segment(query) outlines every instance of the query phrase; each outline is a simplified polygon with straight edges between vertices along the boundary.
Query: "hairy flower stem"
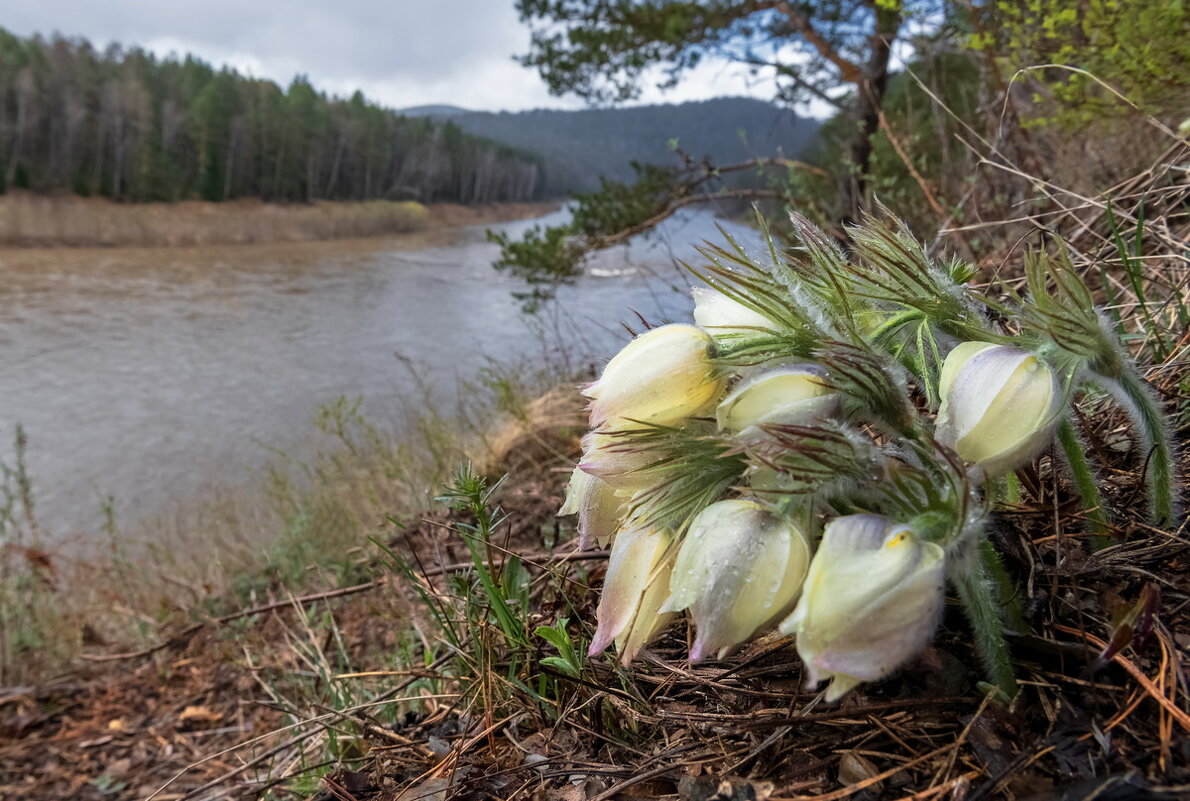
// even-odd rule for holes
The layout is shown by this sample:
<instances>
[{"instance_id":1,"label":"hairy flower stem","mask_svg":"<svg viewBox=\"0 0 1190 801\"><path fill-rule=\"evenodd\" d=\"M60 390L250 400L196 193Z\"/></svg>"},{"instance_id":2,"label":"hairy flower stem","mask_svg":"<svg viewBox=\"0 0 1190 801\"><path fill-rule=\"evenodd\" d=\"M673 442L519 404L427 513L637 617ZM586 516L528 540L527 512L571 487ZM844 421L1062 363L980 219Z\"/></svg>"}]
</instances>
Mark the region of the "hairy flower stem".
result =
<instances>
[{"instance_id":1,"label":"hairy flower stem","mask_svg":"<svg viewBox=\"0 0 1190 801\"><path fill-rule=\"evenodd\" d=\"M985 538L980 544L980 554L984 569L999 593L999 602L1003 612L1003 617L1007 622L1010 631L1024 632L1028 629L1018 589L1004 565L999 553L991 541Z\"/></svg>"},{"instance_id":2,"label":"hairy flower stem","mask_svg":"<svg viewBox=\"0 0 1190 801\"><path fill-rule=\"evenodd\" d=\"M1021 485L1016 473L1011 472L1004 476L1004 502L1008 504L1017 505L1021 503Z\"/></svg>"},{"instance_id":3,"label":"hairy flower stem","mask_svg":"<svg viewBox=\"0 0 1190 801\"><path fill-rule=\"evenodd\" d=\"M1158 525L1172 525L1175 514L1175 469L1169 422L1157 398L1137 372L1133 369L1123 369L1115 380L1102 379L1105 388L1117 398L1138 429L1145 448L1146 478L1150 511L1153 521Z\"/></svg>"},{"instance_id":4,"label":"hairy flower stem","mask_svg":"<svg viewBox=\"0 0 1190 801\"><path fill-rule=\"evenodd\" d=\"M1088 520L1095 536L1092 542L1096 550L1106 547L1113 542L1109 536L1110 526L1092 468L1088 459L1082 442L1070 419L1066 417L1060 423L1057 430L1057 436L1070 470Z\"/></svg>"},{"instance_id":5,"label":"hairy flower stem","mask_svg":"<svg viewBox=\"0 0 1190 801\"><path fill-rule=\"evenodd\" d=\"M1019 481L1014 473L1010 472L1001 477L984 479L984 493L989 502L998 504L1017 505L1021 500Z\"/></svg>"},{"instance_id":6,"label":"hairy flower stem","mask_svg":"<svg viewBox=\"0 0 1190 801\"><path fill-rule=\"evenodd\" d=\"M989 681L1002 690L1010 700L1016 694L1017 686L1010 654L1006 643L1001 603L993 580L989 575L984 548L972 549L952 577L974 635L976 646L988 675Z\"/></svg>"}]
</instances>

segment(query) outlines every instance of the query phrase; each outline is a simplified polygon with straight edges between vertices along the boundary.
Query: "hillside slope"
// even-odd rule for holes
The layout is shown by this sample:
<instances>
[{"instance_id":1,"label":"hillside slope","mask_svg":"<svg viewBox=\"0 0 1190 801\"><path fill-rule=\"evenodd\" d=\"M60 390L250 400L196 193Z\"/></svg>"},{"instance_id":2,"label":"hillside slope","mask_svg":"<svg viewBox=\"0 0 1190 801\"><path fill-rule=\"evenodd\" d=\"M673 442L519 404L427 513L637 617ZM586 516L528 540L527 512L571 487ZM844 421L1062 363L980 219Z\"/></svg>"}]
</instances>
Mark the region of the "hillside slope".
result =
<instances>
[{"instance_id":1,"label":"hillside slope","mask_svg":"<svg viewBox=\"0 0 1190 801\"><path fill-rule=\"evenodd\" d=\"M818 132L818 121L797 116L792 111L760 100L736 97L674 104L579 110L536 110L513 113L471 112L448 106L421 107L403 110L403 114L449 120L467 132L542 155L545 162L547 194L596 188L599 176L620 180L632 179L630 162L673 163L672 143L695 158L709 158L712 162L725 164L760 155L798 157L810 147Z\"/></svg>"}]
</instances>

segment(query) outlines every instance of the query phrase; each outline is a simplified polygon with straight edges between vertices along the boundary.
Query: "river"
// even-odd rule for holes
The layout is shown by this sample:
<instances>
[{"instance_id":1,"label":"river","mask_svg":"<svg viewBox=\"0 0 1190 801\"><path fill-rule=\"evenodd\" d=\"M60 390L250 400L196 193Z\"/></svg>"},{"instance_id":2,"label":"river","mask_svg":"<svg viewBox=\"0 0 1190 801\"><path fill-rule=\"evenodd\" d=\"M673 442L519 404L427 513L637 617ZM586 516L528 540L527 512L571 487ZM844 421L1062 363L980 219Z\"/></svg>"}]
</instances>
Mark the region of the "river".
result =
<instances>
[{"instance_id":1,"label":"river","mask_svg":"<svg viewBox=\"0 0 1190 801\"><path fill-rule=\"evenodd\" d=\"M511 294L523 285L490 269L495 250L479 225L396 239L213 248L0 251L0 454L11 465L13 427L23 425L39 521L54 537L85 538L100 527L102 500L109 496L122 523L161 513L214 488L249 480L275 449L295 446L310 435L317 408L341 396L364 397L368 413L382 418L395 399L412 390L413 375L397 356L411 360L446 394L490 360L534 360L562 348L573 358L600 358L613 352L627 337L619 322L636 323L636 311L652 322L687 318L690 304L673 258L691 258L695 243L719 237L709 212L693 212L667 223L656 238L607 253L536 322L525 317ZM562 211L549 217L492 226L515 233L561 219ZM749 230L728 224L734 234L751 238Z\"/></svg>"}]
</instances>

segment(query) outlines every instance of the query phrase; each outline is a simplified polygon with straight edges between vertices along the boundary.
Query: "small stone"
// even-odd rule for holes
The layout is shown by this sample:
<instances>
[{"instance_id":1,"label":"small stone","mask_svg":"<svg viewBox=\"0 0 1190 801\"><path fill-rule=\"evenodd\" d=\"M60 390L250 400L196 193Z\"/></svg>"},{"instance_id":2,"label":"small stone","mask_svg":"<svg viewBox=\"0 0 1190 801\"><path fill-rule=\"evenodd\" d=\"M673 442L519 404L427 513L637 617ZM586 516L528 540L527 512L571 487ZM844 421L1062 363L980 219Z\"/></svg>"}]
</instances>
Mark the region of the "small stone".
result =
<instances>
[{"instance_id":1,"label":"small stone","mask_svg":"<svg viewBox=\"0 0 1190 801\"><path fill-rule=\"evenodd\" d=\"M839 781L843 784L850 786L869 780L880 773L877 767L869 760L854 751L849 751L842 755L839 764ZM877 782L869 786L877 792L880 788L881 782Z\"/></svg>"}]
</instances>

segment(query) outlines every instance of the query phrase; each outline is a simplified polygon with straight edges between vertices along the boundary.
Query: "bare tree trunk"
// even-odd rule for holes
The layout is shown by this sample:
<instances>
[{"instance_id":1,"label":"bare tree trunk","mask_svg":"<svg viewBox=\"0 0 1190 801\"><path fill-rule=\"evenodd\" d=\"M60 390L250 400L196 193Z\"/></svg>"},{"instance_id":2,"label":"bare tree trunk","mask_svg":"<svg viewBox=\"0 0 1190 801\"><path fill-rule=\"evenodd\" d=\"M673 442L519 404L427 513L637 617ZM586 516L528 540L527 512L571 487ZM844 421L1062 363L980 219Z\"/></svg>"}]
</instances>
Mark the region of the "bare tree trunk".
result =
<instances>
[{"instance_id":1,"label":"bare tree trunk","mask_svg":"<svg viewBox=\"0 0 1190 801\"><path fill-rule=\"evenodd\" d=\"M330 173L324 193L324 197L331 198L334 187L338 180L338 175L342 157L346 142L346 136L341 134L338 139Z\"/></svg>"},{"instance_id":2,"label":"bare tree trunk","mask_svg":"<svg viewBox=\"0 0 1190 801\"><path fill-rule=\"evenodd\" d=\"M273 199L281 198L281 182L283 158L285 151L285 144L282 140L279 144L274 162L273 189Z\"/></svg>"},{"instance_id":3,"label":"bare tree trunk","mask_svg":"<svg viewBox=\"0 0 1190 801\"><path fill-rule=\"evenodd\" d=\"M121 195L124 166L125 146L122 124L116 131L116 142L114 158L114 163L112 187L112 200L119 200Z\"/></svg>"},{"instance_id":4,"label":"bare tree trunk","mask_svg":"<svg viewBox=\"0 0 1190 801\"><path fill-rule=\"evenodd\" d=\"M374 147L371 132L367 138L364 152L365 154L364 170L363 191L362 197L357 199L370 199L372 179L372 158Z\"/></svg>"},{"instance_id":5,"label":"bare tree trunk","mask_svg":"<svg viewBox=\"0 0 1190 801\"><path fill-rule=\"evenodd\" d=\"M25 67L18 76L17 86L18 108L17 112L15 136L5 178L5 186L11 188L15 179L20 162L26 130L28 126L28 110L36 89L32 72L29 67Z\"/></svg>"},{"instance_id":6,"label":"bare tree trunk","mask_svg":"<svg viewBox=\"0 0 1190 801\"><path fill-rule=\"evenodd\" d=\"M120 97L114 112L112 135L114 147L113 159L112 200L119 200L121 196L127 142L126 141L123 101Z\"/></svg>"},{"instance_id":7,"label":"bare tree trunk","mask_svg":"<svg viewBox=\"0 0 1190 801\"><path fill-rule=\"evenodd\" d=\"M233 180L238 136L240 127L238 119L233 119L230 126L230 131L228 148L225 160L225 166L224 185L222 195L222 200L227 201L230 197L233 184Z\"/></svg>"},{"instance_id":8,"label":"bare tree trunk","mask_svg":"<svg viewBox=\"0 0 1190 801\"><path fill-rule=\"evenodd\" d=\"M308 145L307 157L306 182L306 202L309 203L313 202L315 196L314 192L315 180L315 156L312 149L312 145Z\"/></svg>"},{"instance_id":9,"label":"bare tree trunk","mask_svg":"<svg viewBox=\"0 0 1190 801\"><path fill-rule=\"evenodd\" d=\"M99 196L102 190L102 175L106 146L106 123L101 114L96 121L95 126L96 133L95 150L95 157L90 190L90 195Z\"/></svg>"},{"instance_id":10,"label":"bare tree trunk","mask_svg":"<svg viewBox=\"0 0 1190 801\"><path fill-rule=\"evenodd\" d=\"M849 151L849 170L844 172L840 189L840 221L846 224L857 220L864 206L867 187L867 175L873 149L872 139L879 127L879 117L887 85L892 44L895 40L902 20L898 10L884 8L877 2L875 28L872 36L868 62L865 67L863 81L858 87L855 111L856 130Z\"/></svg>"}]
</instances>

